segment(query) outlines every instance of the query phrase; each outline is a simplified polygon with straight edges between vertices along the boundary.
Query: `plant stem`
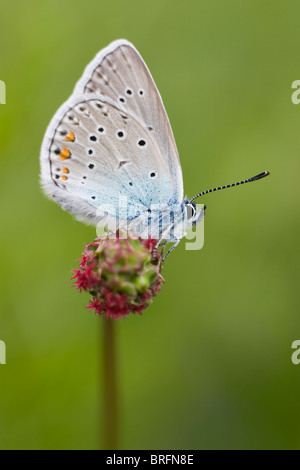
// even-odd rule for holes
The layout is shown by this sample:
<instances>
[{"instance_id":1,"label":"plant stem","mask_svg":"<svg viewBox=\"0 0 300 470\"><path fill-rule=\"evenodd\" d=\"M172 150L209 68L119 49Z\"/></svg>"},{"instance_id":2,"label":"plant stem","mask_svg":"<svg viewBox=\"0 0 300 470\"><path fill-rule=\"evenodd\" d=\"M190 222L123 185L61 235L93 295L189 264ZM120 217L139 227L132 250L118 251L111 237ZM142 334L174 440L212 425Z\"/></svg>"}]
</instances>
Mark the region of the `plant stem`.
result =
<instances>
[{"instance_id":1,"label":"plant stem","mask_svg":"<svg viewBox=\"0 0 300 470\"><path fill-rule=\"evenodd\" d=\"M115 333L116 321L109 318L103 318L101 323L103 323L103 331L104 335L103 339L104 351L104 425L104 450L118 450L118 429L119 425L118 406L118 395L117 372L116 349L116 342Z\"/></svg>"}]
</instances>

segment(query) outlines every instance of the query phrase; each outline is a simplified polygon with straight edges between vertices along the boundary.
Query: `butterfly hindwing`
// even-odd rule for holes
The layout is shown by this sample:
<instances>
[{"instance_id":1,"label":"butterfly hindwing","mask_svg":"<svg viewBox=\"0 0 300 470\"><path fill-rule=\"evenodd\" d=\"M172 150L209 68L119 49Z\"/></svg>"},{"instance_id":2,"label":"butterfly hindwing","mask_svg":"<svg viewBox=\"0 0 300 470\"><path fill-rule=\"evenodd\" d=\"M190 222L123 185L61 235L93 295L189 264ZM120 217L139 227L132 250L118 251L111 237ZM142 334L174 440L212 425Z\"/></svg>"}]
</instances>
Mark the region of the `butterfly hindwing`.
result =
<instances>
[{"instance_id":1,"label":"butterfly hindwing","mask_svg":"<svg viewBox=\"0 0 300 470\"><path fill-rule=\"evenodd\" d=\"M62 206L81 220L95 219L97 210L101 204L111 208L110 215L116 215L121 218L133 218L157 203L161 208L173 202L175 190L169 168L160 160L149 134L133 117L115 107L108 98L87 94L80 97L72 97L58 112L51 123L46 134L42 150L43 164L43 182L46 192L54 197ZM119 197L127 197L128 215L118 212Z\"/></svg>"}]
</instances>

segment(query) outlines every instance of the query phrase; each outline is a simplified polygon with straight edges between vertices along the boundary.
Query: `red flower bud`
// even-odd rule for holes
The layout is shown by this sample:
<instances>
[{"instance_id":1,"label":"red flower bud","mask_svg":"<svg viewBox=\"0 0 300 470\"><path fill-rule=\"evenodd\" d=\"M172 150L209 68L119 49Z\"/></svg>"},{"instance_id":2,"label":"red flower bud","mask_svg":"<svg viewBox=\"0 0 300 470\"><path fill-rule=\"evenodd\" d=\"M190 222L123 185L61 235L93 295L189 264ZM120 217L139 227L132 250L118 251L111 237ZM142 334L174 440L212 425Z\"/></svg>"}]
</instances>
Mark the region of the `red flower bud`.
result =
<instances>
[{"instance_id":1,"label":"red flower bud","mask_svg":"<svg viewBox=\"0 0 300 470\"><path fill-rule=\"evenodd\" d=\"M140 313L152 302L152 298L161 290L161 284L165 281L161 275L161 253L155 249L157 241L151 239L145 240L131 236L128 233L126 238L121 238L118 232L116 238L109 238L106 234L86 246L81 260L79 269L74 269L75 274L71 279L76 279L75 284L78 290L87 291L93 296L87 308L94 309L97 314L115 319L126 316L130 313Z\"/></svg>"}]
</instances>

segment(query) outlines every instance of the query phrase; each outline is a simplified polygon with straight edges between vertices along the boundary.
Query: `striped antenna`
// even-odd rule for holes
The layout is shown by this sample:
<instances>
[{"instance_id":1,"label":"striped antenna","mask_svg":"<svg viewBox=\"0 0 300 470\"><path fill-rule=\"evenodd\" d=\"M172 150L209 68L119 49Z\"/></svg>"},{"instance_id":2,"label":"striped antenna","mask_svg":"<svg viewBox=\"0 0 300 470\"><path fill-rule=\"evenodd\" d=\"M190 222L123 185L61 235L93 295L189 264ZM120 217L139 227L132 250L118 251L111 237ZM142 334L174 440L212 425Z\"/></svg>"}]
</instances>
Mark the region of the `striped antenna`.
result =
<instances>
[{"instance_id":1,"label":"striped antenna","mask_svg":"<svg viewBox=\"0 0 300 470\"><path fill-rule=\"evenodd\" d=\"M198 194L192 198L188 201L190 203L195 199L209 193L220 190L225 189L243 184L255 181L263 178L269 175L270 173L269 171L265 171L265 172L259 174L251 178L235 183L219 187L214 188L209 190L204 191Z\"/></svg>"}]
</instances>

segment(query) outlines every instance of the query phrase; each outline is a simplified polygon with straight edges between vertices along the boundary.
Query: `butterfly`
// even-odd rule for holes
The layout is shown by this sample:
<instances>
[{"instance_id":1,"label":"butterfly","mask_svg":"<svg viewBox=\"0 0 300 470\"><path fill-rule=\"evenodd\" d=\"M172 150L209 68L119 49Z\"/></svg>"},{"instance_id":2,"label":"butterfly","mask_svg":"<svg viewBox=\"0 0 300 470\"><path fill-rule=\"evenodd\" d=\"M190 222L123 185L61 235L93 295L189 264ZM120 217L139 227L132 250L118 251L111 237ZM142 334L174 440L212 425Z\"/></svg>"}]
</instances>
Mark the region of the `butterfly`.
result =
<instances>
[{"instance_id":1,"label":"butterfly","mask_svg":"<svg viewBox=\"0 0 300 470\"><path fill-rule=\"evenodd\" d=\"M144 238L149 237L174 243L168 253L176 246L189 228L194 226L204 218L205 205L198 210L193 200L206 193L259 179L270 173L266 172L244 181L202 192L190 199L184 198L182 171L177 148L169 120L160 95L148 68L136 48L126 40L117 40L99 52L85 70L69 99L60 107L49 124L41 147L41 182L45 193L79 220L96 225L105 226L108 231L127 229Z\"/></svg>"}]
</instances>

